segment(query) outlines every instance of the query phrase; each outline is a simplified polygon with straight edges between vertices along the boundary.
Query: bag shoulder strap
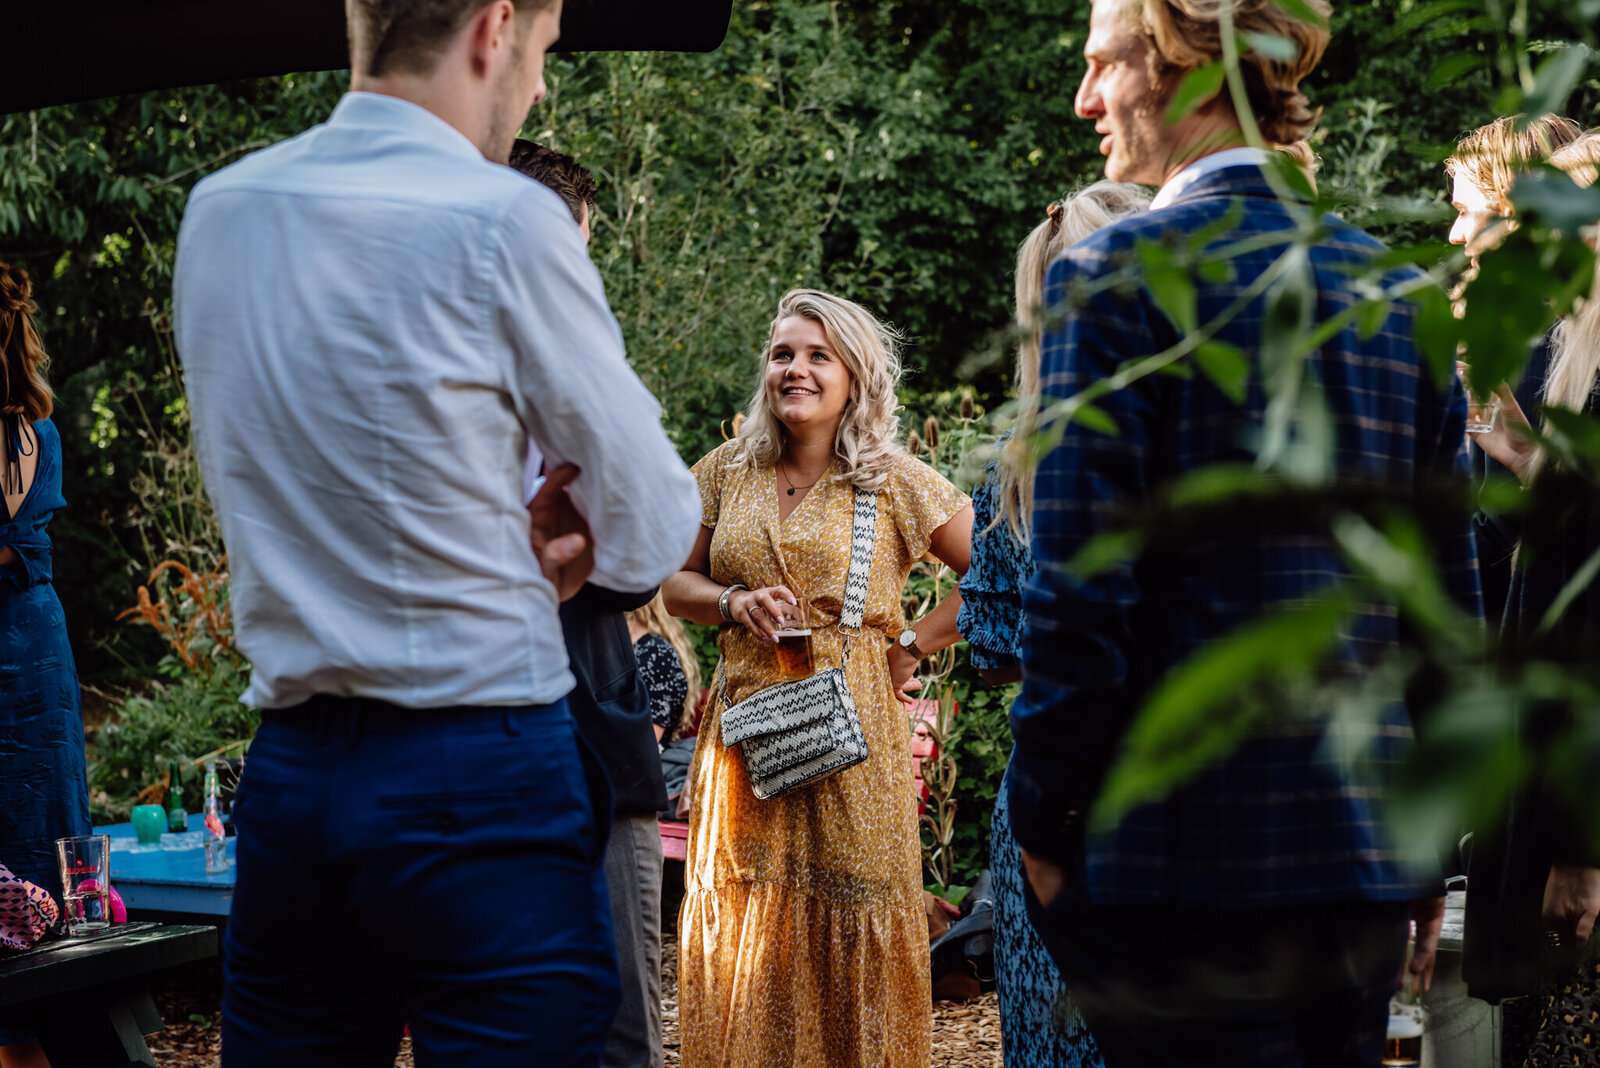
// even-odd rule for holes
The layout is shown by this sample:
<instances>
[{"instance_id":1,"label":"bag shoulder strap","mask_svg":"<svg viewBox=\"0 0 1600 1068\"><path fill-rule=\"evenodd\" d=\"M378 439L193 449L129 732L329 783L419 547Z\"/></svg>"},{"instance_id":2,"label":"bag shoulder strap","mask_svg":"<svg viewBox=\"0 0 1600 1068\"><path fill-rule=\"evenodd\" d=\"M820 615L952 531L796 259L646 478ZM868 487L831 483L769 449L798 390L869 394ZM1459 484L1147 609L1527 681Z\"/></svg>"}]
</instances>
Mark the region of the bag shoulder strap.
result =
<instances>
[{"instance_id":1,"label":"bag shoulder strap","mask_svg":"<svg viewBox=\"0 0 1600 1068\"><path fill-rule=\"evenodd\" d=\"M845 635L853 636L859 633L864 619L875 542L877 514L877 493L857 487L855 491L851 557L847 573L838 626Z\"/></svg>"}]
</instances>

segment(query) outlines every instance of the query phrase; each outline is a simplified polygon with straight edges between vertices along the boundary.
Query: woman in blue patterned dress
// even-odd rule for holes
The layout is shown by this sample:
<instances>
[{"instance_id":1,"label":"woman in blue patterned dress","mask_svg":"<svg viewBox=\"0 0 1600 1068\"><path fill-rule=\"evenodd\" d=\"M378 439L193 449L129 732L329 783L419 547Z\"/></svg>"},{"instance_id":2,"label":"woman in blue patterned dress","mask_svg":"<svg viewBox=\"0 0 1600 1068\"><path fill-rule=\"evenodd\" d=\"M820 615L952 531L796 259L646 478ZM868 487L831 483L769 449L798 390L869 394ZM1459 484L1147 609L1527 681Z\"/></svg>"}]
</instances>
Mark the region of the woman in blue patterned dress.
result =
<instances>
[{"instance_id":1,"label":"woman in blue patterned dress","mask_svg":"<svg viewBox=\"0 0 1600 1068\"><path fill-rule=\"evenodd\" d=\"M51 392L43 374L47 359L32 322L31 284L25 271L0 263L0 488L4 497L0 518L0 770L0 860L17 875L50 891L59 901L61 890L54 850L55 838L90 833L80 691L61 606L51 585L51 547L45 528L52 514L63 507L60 439L50 419ZM0 1068L46 1064L30 1034L0 1029Z\"/></svg>"},{"instance_id":2,"label":"woman in blue patterned dress","mask_svg":"<svg viewBox=\"0 0 1600 1068\"><path fill-rule=\"evenodd\" d=\"M1031 508L1031 464L1025 447L1037 408L1041 336L1037 325L1047 267L1062 251L1104 225L1148 206L1149 197L1135 186L1100 181L1049 206L1046 219L1020 245L1016 273L1016 316L1024 335L1019 347L1016 376L1019 408L1016 433L1006 442L1000 463L990 465L985 482L973 492L973 541L971 565L960 585L962 602L957 628L969 644L971 662L990 683L1001 684L1019 680L1023 587L1035 570L1027 539ZM1010 1068L1101 1068L1101 1057L1084 1021L1070 1002L1053 961L1028 921L1024 900L1021 855L1009 824L1004 783L992 818L991 855L995 916L995 953L1005 1063Z\"/></svg>"}]
</instances>

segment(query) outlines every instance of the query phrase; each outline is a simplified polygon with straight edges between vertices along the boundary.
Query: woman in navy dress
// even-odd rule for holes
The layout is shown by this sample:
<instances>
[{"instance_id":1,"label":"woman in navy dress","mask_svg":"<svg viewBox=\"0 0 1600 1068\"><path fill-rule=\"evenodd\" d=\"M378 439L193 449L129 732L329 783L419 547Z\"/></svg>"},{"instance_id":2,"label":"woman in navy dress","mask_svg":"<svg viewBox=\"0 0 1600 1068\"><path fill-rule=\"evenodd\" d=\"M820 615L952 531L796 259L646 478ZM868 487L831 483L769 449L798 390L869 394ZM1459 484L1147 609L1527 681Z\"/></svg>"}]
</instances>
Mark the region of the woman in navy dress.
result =
<instances>
[{"instance_id":1,"label":"woman in navy dress","mask_svg":"<svg viewBox=\"0 0 1600 1068\"><path fill-rule=\"evenodd\" d=\"M47 360L32 321L31 284L25 271L0 263L0 487L4 497L0 518L0 770L0 859L13 873L50 891L59 903L61 890L54 848L56 838L90 833L83 729L78 681L60 603L52 586L51 544L45 529L52 514L64 507L60 438L50 418L52 395L43 373ZM0 1068L44 1062L29 1035L0 1030Z\"/></svg>"},{"instance_id":2,"label":"woman in navy dress","mask_svg":"<svg viewBox=\"0 0 1600 1068\"><path fill-rule=\"evenodd\" d=\"M1040 347L1037 313L1041 305L1046 270L1062 251L1104 225L1147 207L1150 198L1135 186L1100 181L1048 207L1047 217L1020 246L1016 274L1017 323L1027 332L1019 347L1017 369L1019 435L1004 443L1002 463L990 465L985 481L973 492L973 539L971 565L960 584L962 602L957 628L969 644L970 663L992 684L1019 680L1023 587L1035 571L1027 536L1031 513L1030 464L1024 445L1037 408ZM995 956L1005 1064L1022 1068L1099 1068L1103 1064L1093 1039L1063 988L1057 968L1029 922L1025 909L1021 854L1008 822L1007 787L1003 782L991 825L991 862L995 915Z\"/></svg>"}]
</instances>

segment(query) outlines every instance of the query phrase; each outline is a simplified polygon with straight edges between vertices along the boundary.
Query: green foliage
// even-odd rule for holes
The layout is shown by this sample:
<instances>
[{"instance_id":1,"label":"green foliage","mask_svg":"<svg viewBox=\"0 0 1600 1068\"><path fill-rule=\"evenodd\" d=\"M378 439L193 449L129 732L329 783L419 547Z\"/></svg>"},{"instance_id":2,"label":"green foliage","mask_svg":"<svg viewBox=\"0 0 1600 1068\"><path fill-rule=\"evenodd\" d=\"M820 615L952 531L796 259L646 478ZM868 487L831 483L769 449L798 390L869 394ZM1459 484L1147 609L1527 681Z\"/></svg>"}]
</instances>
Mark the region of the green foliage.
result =
<instances>
[{"instance_id":1,"label":"green foliage","mask_svg":"<svg viewBox=\"0 0 1600 1068\"><path fill-rule=\"evenodd\" d=\"M159 778L171 760L185 767L218 750L241 750L253 736L259 722L259 711L239 702L247 682L246 671L224 662L209 678L185 672L170 681L154 682L146 692L129 696L120 703L114 718L96 733L89 773L91 808L96 823L125 821L141 790Z\"/></svg>"}]
</instances>

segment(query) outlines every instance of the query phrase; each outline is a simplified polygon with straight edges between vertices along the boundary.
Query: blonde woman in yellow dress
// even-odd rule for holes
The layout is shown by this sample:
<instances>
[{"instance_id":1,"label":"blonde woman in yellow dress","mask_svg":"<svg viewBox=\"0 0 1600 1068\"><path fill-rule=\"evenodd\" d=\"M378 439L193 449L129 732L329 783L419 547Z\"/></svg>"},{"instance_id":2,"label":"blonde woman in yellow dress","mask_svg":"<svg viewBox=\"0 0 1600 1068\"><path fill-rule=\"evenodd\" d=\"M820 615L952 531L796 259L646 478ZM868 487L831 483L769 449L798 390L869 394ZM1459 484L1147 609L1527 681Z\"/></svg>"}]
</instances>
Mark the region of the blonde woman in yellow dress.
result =
<instances>
[{"instance_id":1,"label":"blonde woman in yellow dress","mask_svg":"<svg viewBox=\"0 0 1600 1068\"><path fill-rule=\"evenodd\" d=\"M971 547L971 507L965 495L897 443L899 362L896 335L861 307L825 293L796 289L782 299L763 354L761 378L739 433L694 466L703 502L703 527L688 564L662 588L669 611L698 623L718 625L725 691L714 694L690 773L693 807L679 939L680 1025L684 1068L815 1066L822 1068L923 1068L931 1059L929 958L910 758L908 718L900 699L915 689L918 660L956 641L957 594L907 627L900 598L911 566L928 555L963 573ZM739 748L719 744L723 709L783 680L775 656L775 633L808 599L815 665L819 670L842 662L841 612L857 488L876 492L877 520L863 630L851 643L846 675L870 754L865 762L775 798L756 799Z\"/></svg>"}]
</instances>

